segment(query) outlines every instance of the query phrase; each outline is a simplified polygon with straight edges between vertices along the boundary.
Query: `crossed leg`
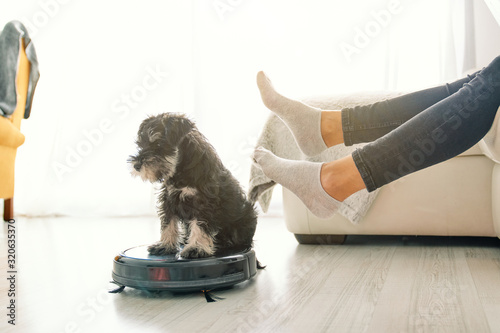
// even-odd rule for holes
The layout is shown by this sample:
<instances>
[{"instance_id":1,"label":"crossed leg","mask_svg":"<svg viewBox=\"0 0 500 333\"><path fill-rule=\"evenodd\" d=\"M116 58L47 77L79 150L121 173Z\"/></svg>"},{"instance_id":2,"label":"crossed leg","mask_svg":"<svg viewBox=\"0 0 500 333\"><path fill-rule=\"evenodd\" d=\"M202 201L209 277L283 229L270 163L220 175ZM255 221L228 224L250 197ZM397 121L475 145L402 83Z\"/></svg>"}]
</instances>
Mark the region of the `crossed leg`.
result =
<instances>
[{"instance_id":1,"label":"crossed leg","mask_svg":"<svg viewBox=\"0 0 500 333\"><path fill-rule=\"evenodd\" d=\"M288 125L300 149L307 155L314 155L334 145L343 143L345 136L349 138L349 144L371 141L368 145L341 159L325 163L316 163L281 159L263 148L258 148L254 153L254 159L268 177L294 192L315 215L325 218L334 214L342 201L354 193L365 188L372 191L407 174L441 162L459 154L478 142L490 128L500 102L500 56L483 70L473 75L448 85L432 88L354 110L320 110L283 96L274 89L270 80L260 71L256 77L264 104ZM414 168L401 172L398 166L399 161L411 158L413 153L421 153L419 149L430 142L434 145L432 153L422 158ZM351 121L361 115L362 126L374 121L389 125L380 127L375 131L358 131ZM354 128L354 133L345 134Z\"/></svg>"},{"instance_id":2,"label":"crossed leg","mask_svg":"<svg viewBox=\"0 0 500 333\"><path fill-rule=\"evenodd\" d=\"M323 218L327 218L334 214L342 201L354 193L364 188L364 184L351 156L347 156L341 159L322 164L303 161L293 161L280 158L263 148L257 148L254 153L253 158L267 176L294 192L315 215ZM340 110L323 111L283 96L274 89L271 82L263 72L259 72L257 78L258 84L264 104L284 121L291 130L301 150L307 155L315 155L332 146L343 143L342 123Z\"/></svg>"}]
</instances>

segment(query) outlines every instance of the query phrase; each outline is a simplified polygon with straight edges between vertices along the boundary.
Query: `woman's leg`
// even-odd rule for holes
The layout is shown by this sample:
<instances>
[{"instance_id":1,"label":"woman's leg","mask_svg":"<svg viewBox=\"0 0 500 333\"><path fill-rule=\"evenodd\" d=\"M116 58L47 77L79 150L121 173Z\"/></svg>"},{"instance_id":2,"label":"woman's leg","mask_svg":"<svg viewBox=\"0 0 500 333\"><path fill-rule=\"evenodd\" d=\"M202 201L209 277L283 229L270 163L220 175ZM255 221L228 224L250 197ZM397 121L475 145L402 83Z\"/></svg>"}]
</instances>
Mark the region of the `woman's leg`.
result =
<instances>
[{"instance_id":1,"label":"woman's leg","mask_svg":"<svg viewBox=\"0 0 500 333\"><path fill-rule=\"evenodd\" d=\"M426 89L385 100L369 105L358 106L351 108L344 108L342 111L342 128L344 143L348 146L359 143L372 142L390 132L433 105L450 96L457 92L465 84L475 78L478 72L451 83Z\"/></svg>"},{"instance_id":2,"label":"woman's leg","mask_svg":"<svg viewBox=\"0 0 500 333\"><path fill-rule=\"evenodd\" d=\"M271 82L263 72L257 73L257 84L261 94L262 100L266 107L272 111L284 121L292 133L298 145L302 152L309 156L315 156L328 148L323 140L321 132L321 110L307 105L299 101L290 99L278 93L274 88Z\"/></svg>"},{"instance_id":3,"label":"woman's leg","mask_svg":"<svg viewBox=\"0 0 500 333\"><path fill-rule=\"evenodd\" d=\"M264 173L272 179L293 191L308 207L312 212L321 217L329 217L337 211L338 203L364 187L371 191L403 176L446 160L463 152L479 141L490 128L500 103L500 56L455 93L421 112L386 135L356 151L351 155L336 161L322 164L302 164L300 173L294 172L296 161L283 160L264 150L257 150L253 159L261 166ZM314 205L314 195L320 195L326 200L325 193L329 195L333 201L323 200L319 208ZM306 173L310 176L305 182L297 175ZM319 181L311 182L311 178L318 177Z\"/></svg>"},{"instance_id":4,"label":"woman's leg","mask_svg":"<svg viewBox=\"0 0 500 333\"><path fill-rule=\"evenodd\" d=\"M281 95L277 92L268 78L262 71L257 74L257 82L264 104L284 121L291 131L300 149L308 156L315 156L331 146L342 143L349 145L357 143L372 141L388 133L430 106L458 91L464 85L476 76L474 74L452 83L416 92L368 105L340 110L321 110Z\"/></svg>"},{"instance_id":5,"label":"woman's leg","mask_svg":"<svg viewBox=\"0 0 500 333\"><path fill-rule=\"evenodd\" d=\"M341 202L330 195L323 187L321 183L321 174L323 170L323 164L300 160L287 160L276 156L266 149L259 147L254 152L253 159L262 170L267 177L277 182L297 195L301 201L305 204L312 213L321 218L327 218L335 213Z\"/></svg>"},{"instance_id":6,"label":"woman's leg","mask_svg":"<svg viewBox=\"0 0 500 333\"><path fill-rule=\"evenodd\" d=\"M458 155L471 147L483 138L490 129L500 104L500 56L477 74L474 79L467 83L454 94L429 107L384 136L355 151L352 155L354 161L368 191L372 191L403 176L439 163Z\"/></svg>"}]
</instances>

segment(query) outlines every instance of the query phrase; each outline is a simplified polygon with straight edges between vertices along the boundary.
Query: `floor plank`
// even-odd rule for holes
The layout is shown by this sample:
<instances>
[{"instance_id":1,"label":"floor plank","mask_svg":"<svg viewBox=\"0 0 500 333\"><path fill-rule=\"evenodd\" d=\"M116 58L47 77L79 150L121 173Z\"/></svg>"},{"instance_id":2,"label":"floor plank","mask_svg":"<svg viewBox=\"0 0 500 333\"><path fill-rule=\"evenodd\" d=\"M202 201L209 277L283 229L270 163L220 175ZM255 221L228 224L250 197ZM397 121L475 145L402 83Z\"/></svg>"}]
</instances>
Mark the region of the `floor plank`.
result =
<instances>
[{"instance_id":1,"label":"floor plank","mask_svg":"<svg viewBox=\"0 0 500 333\"><path fill-rule=\"evenodd\" d=\"M299 245L287 230L281 218L261 217L255 239L256 256L267 267L251 280L229 289L213 292L224 299L208 304L201 293L173 294L168 292L152 293L126 288L122 294L112 295L107 292L114 255L120 250L155 241L160 233L157 219L152 218L86 219L71 218L21 219L16 222L17 231L18 271L16 290L17 327L7 324L5 311L1 313L0 332L7 332L153 332L409 332L500 332L500 240L480 238L370 236L352 236L341 246L313 245ZM7 276L7 228L5 223L0 234L0 305L6 310L8 285Z\"/></svg>"},{"instance_id":2,"label":"floor plank","mask_svg":"<svg viewBox=\"0 0 500 333\"><path fill-rule=\"evenodd\" d=\"M470 248L466 253L466 258L476 289L489 324L491 332L500 332L500 260L497 249L493 248Z\"/></svg>"}]
</instances>

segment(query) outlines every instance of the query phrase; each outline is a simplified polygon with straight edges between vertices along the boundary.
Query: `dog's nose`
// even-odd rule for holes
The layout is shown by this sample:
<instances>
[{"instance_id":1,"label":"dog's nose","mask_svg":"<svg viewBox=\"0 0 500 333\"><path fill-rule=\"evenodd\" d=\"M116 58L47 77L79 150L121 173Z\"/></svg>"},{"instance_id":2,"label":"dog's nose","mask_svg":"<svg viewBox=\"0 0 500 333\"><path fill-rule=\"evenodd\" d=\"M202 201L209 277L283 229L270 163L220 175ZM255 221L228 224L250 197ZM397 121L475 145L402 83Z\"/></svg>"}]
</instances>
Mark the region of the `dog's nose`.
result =
<instances>
[{"instance_id":1,"label":"dog's nose","mask_svg":"<svg viewBox=\"0 0 500 333\"><path fill-rule=\"evenodd\" d=\"M140 164L142 163L136 163L134 164L134 168L136 171L140 171L142 165Z\"/></svg>"}]
</instances>

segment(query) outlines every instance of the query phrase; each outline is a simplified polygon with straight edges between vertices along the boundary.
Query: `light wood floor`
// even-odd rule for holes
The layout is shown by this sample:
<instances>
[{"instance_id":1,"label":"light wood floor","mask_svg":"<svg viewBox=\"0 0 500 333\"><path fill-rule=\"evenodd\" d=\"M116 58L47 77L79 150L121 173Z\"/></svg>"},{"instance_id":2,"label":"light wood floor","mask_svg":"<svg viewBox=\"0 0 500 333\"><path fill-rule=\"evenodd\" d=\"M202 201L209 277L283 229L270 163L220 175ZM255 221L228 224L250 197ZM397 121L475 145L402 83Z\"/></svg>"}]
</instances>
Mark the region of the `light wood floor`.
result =
<instances>
[{"instance_id":1,"label":"light wood floor","mask_svg":"<svg viewBox=\"0 0 500 333\"><path fill-rule=\"evenodd\" d=\"M152 295L128 288L120 295L107 294L113 257L120 250L154 241L158 236L159 226L155 218L78 219L74 218L17 219L17 261L16 328L7 324L7 275L6 224L0 234L1 245L0 260L0 332L53 333L76 332L392 332L500 332L500 243L499 239L411 237L351 237L341 246L300 246L286 229L282 219L265 217L260 219L256 238L256 252L259 260L268 267L260 272L252 280L214 294L225 299L214 303L207 303L201 294L174 295L168 292Z\"/></svg>"}]
</instances>

